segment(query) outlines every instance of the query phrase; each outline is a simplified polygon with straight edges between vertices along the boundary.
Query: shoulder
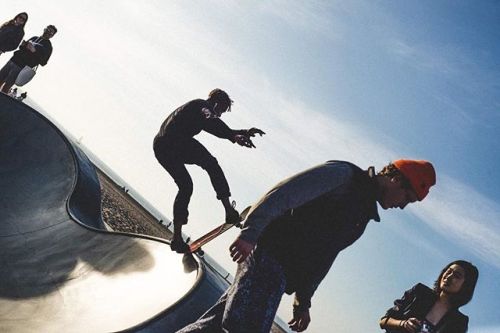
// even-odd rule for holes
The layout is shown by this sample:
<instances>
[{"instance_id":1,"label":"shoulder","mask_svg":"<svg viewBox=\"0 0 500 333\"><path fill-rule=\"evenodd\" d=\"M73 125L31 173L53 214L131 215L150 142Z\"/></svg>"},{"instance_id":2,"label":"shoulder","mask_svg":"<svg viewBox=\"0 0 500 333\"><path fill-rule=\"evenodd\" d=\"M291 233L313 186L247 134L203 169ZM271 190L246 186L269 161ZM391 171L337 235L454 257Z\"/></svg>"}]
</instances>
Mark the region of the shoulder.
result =
<instances>
[{"instance_id":1,"label":"shoulder","mask_svg":"<svg viewBox=\"0 0 500 333\"><path fill-rule=\"evenodd\" d=\"M203 99L195 99L191 101L188 103L193 103L191 104L203 107L208 107L209 105L207 101Z\"/></svg>"},{"instance_id":2,"label":"shoulder","mask_svg":"<svg viewBox=\"0 0 500 333\"><path fill-rule=\"evenodd\" d=\"M418 283L412 287L413 292L419 295L434 295L434 291L432 289L425 285L421 283Z\"/></svg>"},{"instance_id":3,"label":"shoulder","mask_svg":"<svg viewBox=\"0 0 500 333\"><path fill-rule=\"evenodd\" d=\"M187 102L181 106L176 110L181 111L188 111L201 110L204 106L204 100L199 99L195 99Z\"/></svg>"},{"instance_id":4,"label":"shoulder","mask_svg":"<svg viewBox=\"0 0 500 333\"><path fill-rule=\"evenodd\" d=\"M210 107L208 103L205 100L201 99L195 99L186 103L185 106L190 109L199 111Z\"/></svg>"},{"instance_id":5,"label":"shoulder","mask_svg":"<svg viewBox=\"0 0 500 333\"><path fill-rule=\"evenodd\" d=\"M50 48L52 48L52 44L50 40L46 39L42 39L41 43L45 46L46 46Z\"/></svg>"},{"instance_id":6,"label":"shoulder","mask_svg":"<svg viewBox=\"0 0 500 333\"><path fill-rule=\"evenodd\" d=\"M448 332L458 332L463 333L467 332L469 319L467 315L462 314L458 309L447 315L444 319L444 327L447 328L443 331Z\"/></svg>"},{"instance_id":7,"label":"shoulder","mask_svg":"<svg viewBox=\"0 0 500 333\"><path fill-rule=\"evenodd\" d=\"M469 317L458 310L456 310L454 316L455 321L462 326L466 327L468 326L469 318Z\"/></svg>"},{"instance_id":8,"label":"shoulder","mask_svg":"<svg viewBox=\"0 0 500 333\"><path fill-rule=\"evenodd\" d=\"M407 297L414 298L422 299L425 298L433 298L434 296L434 292L432 289L425 285L421 283L417 283L409 289L405 291L405 298L409 298Z\"/></svg>"},{"instance_id":9,"label":"shoulder","mask_svg":"<svg viewBox=\"0 0 500 333\"><path fill-rule=\"evenodd\" d=\"M359 168L350 162L334 160L330 160L321 165L317 166L316 168L323 171L337 174L341 174L347 177L351 177L357 172Z\"/></svg>"},{"instance_id":10,"label":"shoulder","mask_svg":"<svg viewBox=\"0 0 500 333\"><path fill-rule=\"evenodd\" d=\"M310 183L310 185L315 185L315 187L323 188L325 191L328 189L338 188L340 185L347 184L351 181L353 174L353 170L349 164L339 161L329 161L305 170L289 178L290 181L297 181L303 183Z\"/></svg>"}]
</instances>

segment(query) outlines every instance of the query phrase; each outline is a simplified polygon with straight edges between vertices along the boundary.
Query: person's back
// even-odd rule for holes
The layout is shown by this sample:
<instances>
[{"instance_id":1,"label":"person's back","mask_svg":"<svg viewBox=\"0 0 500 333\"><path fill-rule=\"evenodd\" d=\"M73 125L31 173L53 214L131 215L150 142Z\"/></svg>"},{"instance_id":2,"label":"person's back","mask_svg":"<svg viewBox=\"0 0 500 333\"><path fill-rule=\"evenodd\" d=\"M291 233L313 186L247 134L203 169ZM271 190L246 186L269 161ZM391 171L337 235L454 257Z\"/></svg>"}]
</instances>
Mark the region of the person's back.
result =
<instances>
[{"instance_id":1,"label":"person's back","mask_svg":"<svg viewBox=\"0 0 500 333\"><path fill-rule=\"evenodd\" d=\"M203 128L203 123L207 118L199 111L209 107L207 102L202 99L195 99L181 106L171 113L162 124L158 133L154 139L155 143L164 143L175 140L181 140L191 138L200 133Z\"/></svg>"},{"instance_id":2,"label":"person's back","mask_svg":"<svg viewBox=\"0 0 500 333\"><path fill-rule=\"evenodd\" d=\"M342 179L334 186L330 186L326 181L322 184L324 193L314 198L309 198L310 193L294 192L294 196L302 196L305 203L289 211L270 223L262 233L258 241L258 246L263 247L281 263L288 278L288 291L293 291L301 279L309 272L317 272L325 270L333 261L338 253L353 243L363 234L369 219L379 220L376 204L374 181L366 172L355 165L348 162L338 161L330 161L322 165L316 167L285 181L292 182L301 177L310 177L313 173L316 179L332 179L336 176ZM366 217L360 219L359 214ZM308 185L312 182L303 182Z\"/></svg>"}]
</instances>

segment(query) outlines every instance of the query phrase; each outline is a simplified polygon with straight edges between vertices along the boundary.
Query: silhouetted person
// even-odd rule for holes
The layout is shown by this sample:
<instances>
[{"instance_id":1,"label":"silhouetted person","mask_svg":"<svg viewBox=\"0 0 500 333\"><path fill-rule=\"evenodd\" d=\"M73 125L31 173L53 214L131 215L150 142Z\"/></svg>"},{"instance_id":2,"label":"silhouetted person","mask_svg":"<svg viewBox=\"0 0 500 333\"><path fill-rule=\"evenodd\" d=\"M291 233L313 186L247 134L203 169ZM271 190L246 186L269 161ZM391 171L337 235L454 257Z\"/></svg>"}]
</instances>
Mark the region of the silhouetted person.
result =
<instances>
[{"instance_id":1,"label":"silhouetted person","mask_svg":"<svg viewBox=\"0 0 500 333\"><path fill-rule=\"evenodd\" d=\"M7 93L14 83L21 70L26 66L32 67L33 68L39 65L45 66L50 58L53 48L50 39L56 34L57 30L54 25L50 25L45 28L42 36L38 37L32 37L27 41L23 41L19 49L15 52L13 56L0 71L0 86L2 92Z\"/></svg>"},{"instance_id":2,"label":"silhouetted person","mask_svg":"<svg viewBox=\"0 0 500 333\"><path fill-rule=\"evenodd\" d=\"M226 222L235 223L239 221L239 214L232 206L229 199L231 195L228 183L222 170L217 161L204 146L193 137L203 130L220 138L227 139L242 146L250 148L255 147L251 139L257 134L263 135L264 132L256 128L245 130L234 130L228 127L220 118L223 113L231 110L232 101L226 92L220 89L215 89L210 92L207 100L199 99L193 100L179 107L166 118L155 138L153 144L155 155L159 162L172 177L179 189L174 202L173 213L174 232L171 244L171 250L181 253L186 252L189 247L182 238L182 226L188 222L188 206L193 189L192 180L185 166L187 164L197 165L204 169L208 174L218 199L222 202L226 215Z\"/></svg>"}]
</instances>

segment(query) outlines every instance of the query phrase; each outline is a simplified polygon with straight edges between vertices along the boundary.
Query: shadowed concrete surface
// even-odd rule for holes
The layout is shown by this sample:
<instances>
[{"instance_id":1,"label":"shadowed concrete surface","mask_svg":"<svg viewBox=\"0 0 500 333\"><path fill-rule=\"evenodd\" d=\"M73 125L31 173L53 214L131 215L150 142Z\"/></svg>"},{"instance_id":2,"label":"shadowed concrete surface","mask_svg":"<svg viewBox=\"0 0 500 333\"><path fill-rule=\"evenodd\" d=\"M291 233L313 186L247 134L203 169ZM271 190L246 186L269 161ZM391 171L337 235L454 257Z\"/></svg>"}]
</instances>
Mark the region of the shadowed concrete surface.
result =
<instances>
[{"instance_id":1,"label":"shadowed concrete surface","mask_svg":"<svg viewBox=\"0 0 500 333\"><path fill-rule=\"evenodd\" d=\"M172 332L197 318L206 309L215 302L227 285L217 274L197 259L191 258L189 266L183 265L182 256L172 253L164 241L150 237L104 231L100 215L100 189L95 170L84 154L44 117L26 105L0 93L0 332L113 332L117 331Z\"/></svg>"}]
</instances>

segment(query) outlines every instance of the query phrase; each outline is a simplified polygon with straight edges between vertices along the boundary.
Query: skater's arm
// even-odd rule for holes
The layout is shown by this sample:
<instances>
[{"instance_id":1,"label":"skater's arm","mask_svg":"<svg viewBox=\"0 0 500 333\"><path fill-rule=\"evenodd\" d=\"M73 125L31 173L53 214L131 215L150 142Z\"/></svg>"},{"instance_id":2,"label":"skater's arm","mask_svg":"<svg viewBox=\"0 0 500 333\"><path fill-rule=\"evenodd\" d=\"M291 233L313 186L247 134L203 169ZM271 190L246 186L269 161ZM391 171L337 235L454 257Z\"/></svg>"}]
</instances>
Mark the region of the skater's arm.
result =
<instances>
[{"instance_id":1,"label":"skater's arm","mask_svg":"<svg viewBox=\"0 0 500 333\"><path fill-rule=\"evenodd\" d=\"M227 139L234 143L235 139L236 131L233 130L219 118L210 118L212 119L207 119L204 124L203 129L207 132L220 138Z\"/></svg>"},{"instance_id":2,"label":"skater's arm","mask_svg":"<svg viewBox=\"0 0 500 333\"><path fill-rule=\"evenodd\" d=\"M238 130L232 131L235 133L234 140L237 143L241 146L247 147L249 148L253 148L257 147L253 144L251 137L255 137L256 134L259 134L261 136L265 134L265 132L257 128L251 128L247 130Z\"/></svg>"},{"instance_id":3,"label":"skater's arm","mask_svg":"<svg viewBox=\"0 0 500 333\"><path fill-rule=\"evenodd\" d=\"M241 147L242 146L250 148L255 148L255 146L250 138L258 134L261 136L265 133L261 130L256 128L252 128L247 130L233 130L219 118L213 118L206 120L204 128L205 131L220 138L227 139L234 143L238 143Z\"/></svg>"},{"instance_id":4,"label":"skater's arm","mask_svg":"<svg viewBox=\"0 0 500 333\"><path fill-rule=\"evenodd\" d=\"M253 127L249 129L233 130L234 133L238 135L244 135L248 137L255 137L257 133L258 134L261 136L267 133L265 133L265 132L260 129Z\"/></svg>"}]
</instances>

